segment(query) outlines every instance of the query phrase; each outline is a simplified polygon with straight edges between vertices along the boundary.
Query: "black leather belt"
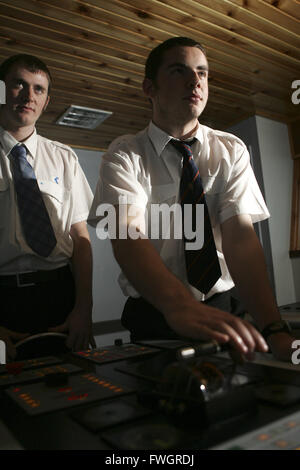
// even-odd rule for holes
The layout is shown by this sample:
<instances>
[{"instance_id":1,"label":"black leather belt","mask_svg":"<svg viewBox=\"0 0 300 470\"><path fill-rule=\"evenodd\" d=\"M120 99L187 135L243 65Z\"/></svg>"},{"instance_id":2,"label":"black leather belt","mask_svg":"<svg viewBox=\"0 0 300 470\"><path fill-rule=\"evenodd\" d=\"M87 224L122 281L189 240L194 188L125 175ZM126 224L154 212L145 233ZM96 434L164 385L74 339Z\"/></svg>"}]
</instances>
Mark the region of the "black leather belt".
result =
<instances>
[{"instance_id":1,"label":"black leather belt","mask_svg":"<svg viewBox=\"0 0 300 470\"><path fill-rule=\"evenodd\" d=\"M64 267L51 270L43 270L31 272L23 273L19 273L12 275L0 275L0 287L20 288L34 286L43 283L56 281L62 279L65 274L70 270L69 266L64 266Z\"/></svg>"}]
</instances>

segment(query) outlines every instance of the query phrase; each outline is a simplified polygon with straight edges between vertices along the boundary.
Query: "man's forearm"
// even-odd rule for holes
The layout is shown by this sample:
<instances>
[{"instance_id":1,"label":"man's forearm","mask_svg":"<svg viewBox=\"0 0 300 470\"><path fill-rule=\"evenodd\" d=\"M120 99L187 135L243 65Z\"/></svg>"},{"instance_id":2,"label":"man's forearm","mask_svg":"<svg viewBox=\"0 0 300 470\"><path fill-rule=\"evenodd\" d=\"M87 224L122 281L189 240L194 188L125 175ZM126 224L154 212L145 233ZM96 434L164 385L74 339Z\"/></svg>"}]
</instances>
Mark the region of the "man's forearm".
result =
<instances>
[{"instance_id":1,"label":"man's forearm","mask_svg":"<svg viewBox=\"0 0 300 470\"><path fill-rule=\"evenodd\" d=\"M215 340L221 344L229 342L240 354L246 354L254 349L265 351L266 345L256 330L250 325L228 313L198 302L186 286L168 270L153 246L148 239L131 240L125 240L113 241L114 252L117 260L128 279L140 294L158 309L164 316L171 329L181 336L193 338L200 340Z\"/></svg>"},{"instance_id":2,"label":"man's forearm","mask_svg":"<svg viewBox=\"0 0 300 470\"><path fill-rule=\"evenodd\" d=\"M244 227L241 231L231 230L231 237L225 236L223 239L223 249L227 265L240 295L248 311L254 319L261 330L268 324L280 319L280 314L277 307L275 298L269 280L263 250L255 232L252 227Z\"/></svg>"},{"instance_id":3,"label":"man's forearm","mask_svg":"<svg viewBox=\"0 0 300 470\"><path fill-rule=\"evenodd\" d=\"M125 240L113 240L112 244L115 256L124 273L133 286L141 295L163 313L169 313L179 303L185 304L194 300L192 294L183 284L180 280L169 271L149 239L140 238L135 240L129 238Z\"/></svg>"},{"instance_id":4,"label":"man's forearm","mask_svg":"<svg viewBox=\"0 0 300 470\"><path fill-rule=\"evenodd\" d=\"M87 229L83 226L77 226L76 233L71 230L71 235L73 239L74 246L72 259L71 259L76 292L75 306L84 308L91 310L92 308L92 254L91 245Z\"/></svg>"}]
</instances>

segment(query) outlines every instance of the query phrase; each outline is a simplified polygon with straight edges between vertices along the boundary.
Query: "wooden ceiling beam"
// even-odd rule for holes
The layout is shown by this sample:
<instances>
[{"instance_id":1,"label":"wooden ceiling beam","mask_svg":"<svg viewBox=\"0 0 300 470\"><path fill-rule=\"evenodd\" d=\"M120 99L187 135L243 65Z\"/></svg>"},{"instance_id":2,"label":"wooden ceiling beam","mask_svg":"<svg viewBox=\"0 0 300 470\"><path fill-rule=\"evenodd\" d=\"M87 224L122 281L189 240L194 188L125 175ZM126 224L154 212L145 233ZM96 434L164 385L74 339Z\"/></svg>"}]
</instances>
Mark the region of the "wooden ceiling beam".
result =
<instances>
[{"instance_id":1,"label":"wooden ceiling beam","mask_svg":"<svg viewBox=\"0 0 300 470\"><path fill-rule=\"evenodd\" d=\"M211 31L211 36L214 37L214 32L213 28L216 28L218 38L218 32L223 31L226 36L232 34L238 39L245 41L254 41L264 45L288 54L299 59L300 55L299 48L299 36L293 33L287 32L284 28L280 28L280 34L273 24L270 32L267 27L269 23L256 16L254 21L250 21L252 15L244 9L238 9L245 15L234 15L232 9L230 2L222 0L217 2L209 0L194 1L188 0L181 0L179 4L177 0L167 0L163 3L156 0L149 2L142 0L111 0L106 7L110 11L115 12L119 10L122 5L127 9L130 4L130 18L134 19L138 16L151 24L154 18L166 18L180 24L188 26L198 31L199 24L202 32L207 32ZM95 5L100 3L96 0L89 0L88 3ZM215 7L222 5L222 13ZM238 10L237 6L234 10Z\"/></svg>"},{"instance_id":2,"label":"wooden ceiling beam","mask_svg":"<svg viewBox=\"0 0 300 470\"><path fill-rule=\"evenodd\" d=\"M210 68L209 81L210 94L208 104L201 116L201 123L223 130L234 124L255 114L286 122L296 119L299 107L291 103L292 82L300 78L299 2L290 0L81 0L0 0L0 61L15 53L28 53L38 56L48 64L53 78L52 97L47 111L40 119L38 125L44 135L78 147L104 150L114 138L125 133L135 133L147 125L151 117L151 107L142 90L145 60L150 50L163 40L176 35L190 36L203 43L206 49ZM114 112L111 116L95 130L74 129L56 125L55 121L72 104Z\"/></svg>"},{"instance_id":3,"label":"wooden ceiling beam","mask_svg":"<svg viewBox=\"0 0 300 470\"><path fill-rule=\"evenodd\" d=\"M296 34L297 36L299 33L299 26L298 22L299 18L299 4L298 7L295 3L293 14L290 14L276 7L281 2L272 0L272 2L268 3L262 0L231 0L231 3L240 7L250 12L260 18L263 18L268 21L275 24L279 24L283 28Z\"/></svg>"}]
</instances>

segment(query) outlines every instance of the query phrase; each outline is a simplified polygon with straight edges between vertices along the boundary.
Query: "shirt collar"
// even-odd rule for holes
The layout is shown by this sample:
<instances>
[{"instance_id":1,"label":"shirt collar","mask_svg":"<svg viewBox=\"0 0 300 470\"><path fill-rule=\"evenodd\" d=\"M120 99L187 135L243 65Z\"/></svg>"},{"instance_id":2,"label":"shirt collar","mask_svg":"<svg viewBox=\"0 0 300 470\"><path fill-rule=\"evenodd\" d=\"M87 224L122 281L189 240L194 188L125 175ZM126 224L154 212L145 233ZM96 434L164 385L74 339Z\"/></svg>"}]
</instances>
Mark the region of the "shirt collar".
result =
<instances>
[{"instance_id":1,"label":"shirt collar","mask_svg":"<svg viewBox=\"0 0 300 470\"><path fill-rule=\"evenodd\" d=\"M148 128L148 135L156 151L158 156L161 156L162 153L169 141L175 138L171 136L166 133L166 132L159 128L151 121ZM191 136L191 138L195 138L201 143L203 143L203 132L200 124L199 124L195 133L195 135Z\"/></svg>"},{"instance_id":2,"label":"shirt collar","mask_svg":"<svg viewBox=\"0 0 300 470\"><path fill-rule=\"evenodd\" d=\"M5 155L9 155L12 149L15 145L19 143L9 132L5 130L0 126L0 142L3 149L5 153ZM34 129L34 131L26 140L22 142L26 147L28 151L31 155L34 158L36 154L37 144L37 136L36 129Z\"/></svg>"}]
</instances>

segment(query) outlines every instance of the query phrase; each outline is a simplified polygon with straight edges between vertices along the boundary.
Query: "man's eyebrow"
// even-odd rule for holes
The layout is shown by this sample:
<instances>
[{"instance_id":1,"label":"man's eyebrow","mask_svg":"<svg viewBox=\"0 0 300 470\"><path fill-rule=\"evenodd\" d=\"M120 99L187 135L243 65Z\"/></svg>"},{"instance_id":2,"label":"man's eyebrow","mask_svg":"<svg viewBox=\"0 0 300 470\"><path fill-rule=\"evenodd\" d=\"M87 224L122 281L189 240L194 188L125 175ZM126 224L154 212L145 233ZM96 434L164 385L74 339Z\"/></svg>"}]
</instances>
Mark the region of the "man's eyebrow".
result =
<instances>
[{"instance_id":1,"label":"man's eyebrow","mask_svg":"<svg viewBox=\"0 0 300 470\"><path fill-rule=\"evenodd\" d=\"M24 79L20 77L14 77L10 80L13 82L20 82L20 81L24 82Z\"/></svg>"},{"instance_id":2,"label":"man's eyebrow","mask_svg":"<svg viewBox=\"0 0 300 470\"><path fill-rule=\"evenodd\" d=\"M180 62L176 62L168 65L167 68L180 67L184 68L188 68L188 65L185 64ZM196 69L201 70L208 71L208 66L206 65L200 65L196 67L198 68Z\"/></svg>"},{"instance_id":3,"label":"man's eyebrow","mask_svg":"<svg viewBox=\"0 0 300 470\"><path fill-rule=\"evenodd\" d=\"M44 85L40 84L36 84L33 86L37 87L42 88L40 89L46 90L46 87Z\"/></svg>"},{"instance_id":4,"label":"man's eyebrow","mask_svg":"<svg viewBox=\"0 0 300 470\"><path fill-rule=\"evenodd\" d=\"M25 79L21 77L14 77L16 78L12 78L12 83L20 83L20 82L25 84L27 83ZM42 84L37 83L33 85L36 87L38 87L44 90L46 90L46 87Z\"/></svg>"}]
</instances>

